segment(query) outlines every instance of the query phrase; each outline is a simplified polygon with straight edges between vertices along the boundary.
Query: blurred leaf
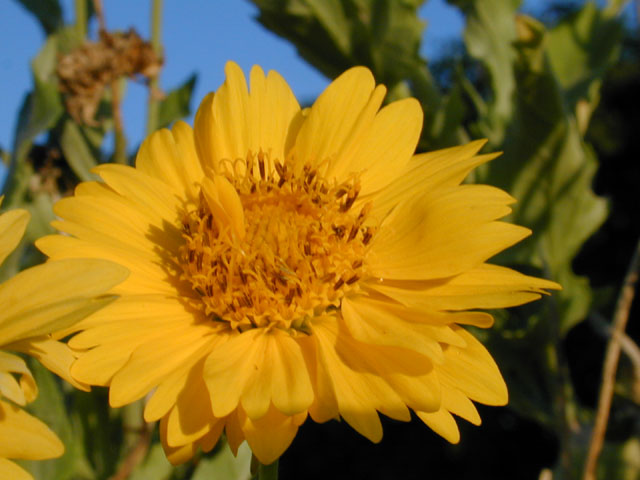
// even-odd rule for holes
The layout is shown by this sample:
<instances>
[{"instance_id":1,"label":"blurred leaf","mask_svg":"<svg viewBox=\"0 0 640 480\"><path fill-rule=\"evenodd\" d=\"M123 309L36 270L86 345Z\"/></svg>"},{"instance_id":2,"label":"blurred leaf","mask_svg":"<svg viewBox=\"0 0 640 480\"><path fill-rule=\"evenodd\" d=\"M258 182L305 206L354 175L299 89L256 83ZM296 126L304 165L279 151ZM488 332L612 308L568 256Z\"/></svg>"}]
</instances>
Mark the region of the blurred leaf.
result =
<instances>
[{"instance_id":1,"label":"blurred leaf","mask_svg":"<svg viewBox=\"0 0 640 480\"><path fill-rule=\"evenodd\" d=\"M516 56L513 44L516 38L515 14L521 0L448 0L452 4L457 6L465 13L466 23L464 35L465 44L470 55L481 62L488 71L490 79L491 93L486 104L487 109L485 115L480 118L478 128L488 136L492 149L501 144L504 138L504 133L512 114L514 92L516 87L513 69L513 64Z\"/></svg>"},{"instance_id":2,"label":"blurred leaf","mask_svg":"<svg viewBox=\"0 0 640 480\"><path fill-rule=\"evenodd\" d=\"M242 443L238 449L238 454L235 458L226 441L225 441L222 447L211 457L205 457L199 462L191 480L248 480L250 477L250 466L252 454L247 442Z\"/></svg>"},{"instance_id":3,"label":"blurred leaf","mask_svg":"<svg viewBox=\"0 0 640 480\"><path fill-rule=\"evenodd\" d=\"M81 181L95 180L98 178L89 171L94 167L98 164L98 162L91 150L87 141L78 125L69 118L64 123L60 140L60 145L67 162Z\"/></svg>"},{"instance_id":4,"label":"blurred leaf","mask_svg":"<svg viewBox=\"0 0 640 480\"><path fill-rule=\"evenodd\" d=\"M146 480L150 479L157 480L164 480L169 479L173 471L173 467L166 458L166 456L160 443L156 443L151 448L145 459L136 467L128 478L128 480Z\"/></svg>"},{"instance_id":5,"label":"blurred leaf","mask_svg":"<svg viewBox=\"0 0 640 480\"><path fill-rule=\"evenodd\" d=\"M190 113L190 104L193 91L197 78L197 74L192 74L184 83L172 91L159 103L157 124L157 128L167 127L175 120L187 117Z\"/></svg>"},{"instance_id":6,"label":"blurred leaf","mask_svg":"<svg viewBox=\"0 0 640 480\"><path fill-rule=\"evenodd\" d=\"M59 437L65 446L65 454L60 458L41 461L28 461L22 462L34 475L37 480L62 480L73 479L82 480L95 478L90 466L86 460L79 423L72 421L67 412L61 381L36 361L30 361L30 367L38 386L39 391L37 399L28 406L28 410L48 425Z\"/></svg>"},{"instance_id":7,"label":"blurred leaf","mask_svg":"<svg viewBox=\"0 0 640 480\"><path fill-rule=\"evenodd\" d=\"M563 291L558 293L561 333L566 333L570 327L585 317L590 304L590 292L587 282L573 274L571 262L583 244L601 225L607 214L606 201L595 196L590 187L597 167L597 160L592 150L583 140L574 111L567 108L570 92L563 89L549 60L549 52L556 47L553 43L545 43L546 35L541 35L534 43L522 42L518 44L519 59L516 65L517 91L514 116L507 134L504 155L490 164L488 182L508 190L519 201L515 205L512 220L533 230L533 235L502 256L510 262L537 266L563 285ZM587 65L582 65L580 78L588 78L591 83L581 88L592 89L604 72L600 67L601 62L591 62L596 71L590 71ZM581 22L582 15L572 16L573 22ZM575 53L567 47L565 54L571 56ZM560 28L567 28L565 21Z\"/></svg>"},{"instance_id":8,"label":"blurred leaf","mask_svg":"<svg viewBox=\"0 0 640 480\"><path fill-rule=\"evenodd\" d=\"M114 472L124 452L122 445L123 436L120 409L110 409L108 402L108 394L106 389L94 388L91 392L73 391L72 400L70 411L75 419L80 423L83 436L79 439L83 444L89 463L95 472L95 477L101 479L110 477Z\"/></svg>"},{"instance_id":9,"label":"blurred leaf","mask_svg":"<svg viewBox=\"0 0 640 480\"><path fill-rule=\"evenodd\" d=\"M400 81L409 77L412 71L425 64L418 54L424 25L417 15L417 9L423 1L371 0L252 0L261 9L257 20L266 27L294 44L302 57L330 78L334 78L347 69L356 65L364 65L370 68L379 83L384 83L390 90Z\"/></svg>"},{"instance_id":10,"label":"blurred leaf","mask_svg":"<svg viewBox=\"0 0 640 480\"><path fill-rule=\"evenodd\" d=\"M52 127L64 111L56 85L51 83L44 83L35 78L35 84L33 92L27 95L20 111L13 148L13 153L14 161L19 161L23 160L28 152L35 137L42 132Z\"/></svg>"},{"instance_id":11,"label":"blurred leaf","mask_svg":"<svg viewBox=\"0 0 640 480\"><path fill-rule=\"evenodd\" d=\"M617 19L607 17L592 3L588 3L579 11L562 21L549 32L546 50L551 68L563 91L567 109L571 112L575 112L580 130L584 134L591 114L597 105L599 98L598 94L602 78L607 70L616 62L619 54L623 30L622 25Z\"/></svg>"},{"instance_id":12,"label":"blurred leaf","mask_svg":"<svg viewBox=\"0 0 640 480\"><path fill-rule=\"evenodd\" d=\"M63 25L63 21L62 10L58 0L15 0L34 15L40 23L46 34L50 34L52 33Z\"/></svg>"}]
</instances>

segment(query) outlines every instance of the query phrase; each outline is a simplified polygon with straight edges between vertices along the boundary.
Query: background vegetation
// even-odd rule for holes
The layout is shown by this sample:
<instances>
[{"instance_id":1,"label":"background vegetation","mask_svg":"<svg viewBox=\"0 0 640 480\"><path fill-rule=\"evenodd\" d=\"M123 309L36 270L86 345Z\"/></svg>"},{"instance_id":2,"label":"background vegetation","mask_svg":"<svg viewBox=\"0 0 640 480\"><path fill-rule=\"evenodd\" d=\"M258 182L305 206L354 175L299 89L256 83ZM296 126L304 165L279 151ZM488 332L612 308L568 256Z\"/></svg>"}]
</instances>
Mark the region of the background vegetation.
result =
<instances>
[{"instance_id":1,"label":"background vegetation","mask_svg":"<svg viewBox=\"0 0 640 480\"><path fill-rule=\"evenodd\" d=\"M509 407L480 408L484 426L461 425L462 442L451 446L416 420L408 424L386 420L384 441L375 446L338 421L320 425L307 422L280 463L281 478L423 478L562 479L583 478L640 479L640 364L638 306L630 310L630 299L620 295L629 272L637 272L637 242L640 235L637 194L640 176L637 130L639 113L632 100L640 82L638 25L621 20L625 1L553 3L531 16L519 12L519 0L449 0L466 18L464 37L433 63L419 54L425 22L416 15L422 0L253 0L259 9L258 22L294 44L305 60L331 79L353 65L366 65L389 90L387 102L410 95L419 99L426 114L420 152L463 143L475 138L488 138L487 151L504 151L502 156L476 172L471 181L500 186L518 199L510 221L530 227L535 234L498 258L495 262L561 282L564 290L529 306L494 312L497 320L493 330L475 332L488 346L502 370L510 390ZM81 181L93 178L90 169L101 162L132 162L121 125L119 106L128 77L141 77L149 84L148 132L189 114L195 77L161 98L156 87L162 49L159 40L159 0L152 1L153 32L148 42L104 29L100 39L87 39L87 21L94 15L101 20L101 2L76 0L76 24L64 25L58 0L17 0L37 18L48 38L32 62L33 88L23 102L13 145L1 154L10 171L3 189L3 209L24 207L34 216L22 245L2 267L1 278L42 260L31 245L34 239L51 231L52 204ZM224 444L188 465L173 469L164 458L154 426L143 424L140 403L116 410L108 408L106 390L96 389L90 393L75 391L34 363L40 395L30 408L58 433L68 450L61 459L25 464L38 480L105 479L247 479L251 452L243 448L236 460ZM606 345L611 350L604 379L614 392L611 408L600 394ZM596 466L588 449L593 438L605 442ZM93 62L102 62L101 75L86 76ZM616 348L623 349L616 374ZM114 144L103 142L107 133L113 132ZM608 425L606 437L599 425Z\"/></svg>"}]
</instances>

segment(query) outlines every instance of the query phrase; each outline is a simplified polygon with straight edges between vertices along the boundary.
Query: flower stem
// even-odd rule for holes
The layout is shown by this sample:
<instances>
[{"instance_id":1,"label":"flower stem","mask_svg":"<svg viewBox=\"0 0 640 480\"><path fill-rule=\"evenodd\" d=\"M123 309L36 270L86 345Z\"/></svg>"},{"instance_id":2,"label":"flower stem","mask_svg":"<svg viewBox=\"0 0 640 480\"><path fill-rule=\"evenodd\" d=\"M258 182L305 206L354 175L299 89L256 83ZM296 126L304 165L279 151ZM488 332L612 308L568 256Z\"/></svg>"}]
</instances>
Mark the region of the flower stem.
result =
<instances>
[{"instance_id":1,"label":"flower stem","mask_svg":"<svg viewBox=\"0 0 640 480\"><path fill-rule=\"evenodd\" d=\"M154 50L157 55L162 55L161 35L162 17L162 0L153 0L151 15L151 37L150 42ZM158 101L156 92L158 88L158 74L151 78L149 82L149 91L146 130L147 136L157 129L158 113Z\"/></svg>"},{"instance_id":2,"label":"flower stem","mask_svg":"<svg viewBox=\"0 0 640 480\"><path fill-rule=\"evenodd\" d=\"M81 42L85 40L87 35L87 0L75 0L76 29L78 34L78 37Z\"/></svg>"},{"instance_id":3,"label":"flower stem","mask_svg":"<svg viewBox=\"0 0 640 480\"><path fill-rule=\"evenodd\" d=\"M257 479L260 480L278 480L278 468L279 460L277 460L272 463L268 465L259 464L258 470L258 474Z\"/></svg>"}]
</instances>

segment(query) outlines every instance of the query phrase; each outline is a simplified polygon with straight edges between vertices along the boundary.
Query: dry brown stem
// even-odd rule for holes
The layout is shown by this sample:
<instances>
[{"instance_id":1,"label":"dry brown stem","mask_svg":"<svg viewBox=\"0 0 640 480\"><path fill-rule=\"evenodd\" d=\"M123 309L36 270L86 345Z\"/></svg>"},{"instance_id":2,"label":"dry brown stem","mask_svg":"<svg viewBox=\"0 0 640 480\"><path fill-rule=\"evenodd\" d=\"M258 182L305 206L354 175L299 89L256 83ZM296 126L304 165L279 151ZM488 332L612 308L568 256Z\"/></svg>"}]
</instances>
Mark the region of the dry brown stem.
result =
<instances>
[{"instance_id":1,"label":"dry brown stem","mask_svg":"<svg viewBox=\"0 0 640 480\"><path fill-rule=\"evenodd\" d=\"M603 444L611 406L617 367L621 349L621 342L628 318L635 291L640 265L640 241L639 241L627 273L616 305L611 336L608 342L604 365L597 413L584 471L583 480L595 480L597 463Z\"/></svg>"}]
</instances>

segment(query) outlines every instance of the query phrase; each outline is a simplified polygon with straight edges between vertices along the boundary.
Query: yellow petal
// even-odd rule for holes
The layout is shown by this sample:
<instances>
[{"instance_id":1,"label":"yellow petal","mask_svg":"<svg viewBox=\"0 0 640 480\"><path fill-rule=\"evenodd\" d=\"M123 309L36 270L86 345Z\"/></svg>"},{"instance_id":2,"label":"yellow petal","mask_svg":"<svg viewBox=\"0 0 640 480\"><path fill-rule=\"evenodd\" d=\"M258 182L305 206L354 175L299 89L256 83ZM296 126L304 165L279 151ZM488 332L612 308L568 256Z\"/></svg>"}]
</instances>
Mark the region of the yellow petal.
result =
<instances>
[{"instance_id":1,"label":"yellow petal","mask_svg":"<svg viewBox=\"0 0 640 480\"><path fill-rule=\"evenodd\" d=\"M167 414L172 407L177 404L178 400L182 402L183 407L189 403L185 400L190 396L184 393L185 389L190 388L190 382L202 383L202 372L204 356L193 355L174 370L166 375L145 405L144 417L147 422L155 421ZM209 401L209 394L206 390L206 397L208 403Z\"/></svg>"},{"instance_id":2,"label":"yellow petal","mask_svg":"<svg viewBox=\"0 0 640 480\"><path fill-rule=\"evenodd\" d=\"M363 67L356 67L347 71L334 80L318 98L311 108L306 119L301 128L296 141L295 150L296 163L300 165L306 163L319 167L323 175L329 166L328 162L340 165L340 155L357 136L362 134L364 127L362 121L370 125L376 112L380 105L383 95L378 94L373 98L375 82L370 71ZM375 108L366 108L370 102L376 103ZM360 119L364 111L366 118Z\"/></svg>"},{"instance_id":3,"label":"yellow petal","mask_svg":"<svg viewBox=\"0 0 640 480\"><path fill-rule=\"evenodd\" d=\"M248 121L249 115L249 95L244 75L240 67L232 62L227 62L225 69L226 78L224 83L215 94L211 93L203 100L196 115L194 133L198 154L206 171L208 167L218 174L227 171L232 171L231 164L238 158L245 158L249 149Z\"/></svg>"},{"instance_id":4,"label":"yellow petal","mask_svg":"<svg viewBox=\"0 0 640 480\"><path fill-rule=\"evenodd\" d=\"M436 412L423 412L417 411L416 414L424 423L441 436L451 443L456 444L460 441L460 434L455 419L444 407Z\"/></svg>"},{"instance_id":5,"label":"yellow petal","mask_svg":"<svg viewBox=\"0 0 640 480\"><path fill-rule=\"evenodd\" d=\"M404 321L401 316L395 315L381 303L372 302L365 297L343 299L341 310L346 324L353 337L361 342L374 344L400 347L414 350L439 363L444 359L438 338L433 335L429 335L433 329L446 327L435 327L428 325L421 325Z\"/></svg>"},{"instance_id":6,"label":"yellow petal","mask_svg":"<svg viewBox=\"0 0 640 480\"><path fill-rule=\"evenodd\" d=\"M481 425L481 419L477 410L467 396L455 388L447 386L444 386L442 390L442 403L443 407L452 413L463 418L475 425Z\"/></svg>"},{"instance_id":7,"label":"yellow petal","mask_svg":"<svg viewBox=\"0 0 640 480\"><path fill-rule=\"evenodd\" d=\"M0 286L0 305L4 305L0 316L0 336L3 342L13 342L24 338L42 335L52 331L65 328L110 302L110 298L94 298L124 280L128 274L126 269L111 262L94 259L71 259L51 262L22 271Z\"/></svg>"},{"instance_id":8,"label":"yellow petal","mask_svg":"<svg viewBox=\"0 0 640 480\"><path fill-rule=\"evenodd\" d=\"M36 460L59 457L64 453L64 447L56 435L42 422L14 405L0 400L0 456L8 458Z\"/></svg>"},{"instance_id":9,"label":"yellow petal","mask_svg":"<svg viewBox=\"0 0 640 480\"><path fill-rule=\"evenodd\" d=\"M201 163L197 154L193 129L185 122L178 120L174 124L171 130L174 138L179 155L182 161L180 167L185 184L187 188L188 197L194 201L198 198L199 190L199 184L204 175Z\"/></svg>"},{"instance_id":10,"label":"yellow petal","mask_svg":"<svg viewBox=\"0 0 640 480\"><path fill-rule=\"evenodd\" d=\"M17 480L34 480L31 475L16 464L7 459L0 457L0 478L6 479Z\"/></svg>"},{"instance_id":11,"label":"yellow petal","mask_svg":"<svg viewBox=\"0 0 640 480\"><path fill-rule=\"evenodd\" d=\"M294 141L299 123L295 120L300 114L300 107L292 91L284 79L276 71L269 71L266 77L260 67L254 66L251 71L250 76L249 115L247 119L249 137L248 142L249 149L256 154L261 150L265 153L269 153L267 169L273 170L273 161L278 160L281 164L285 159L286 149Z\"/></svg>"},{"instance_id":12,"label":"yellow petal","mask_svg":"<svg viewBox=\"0 0 640 480\"><path fill-rule=\"evenodd\" d=\"M314 392L314 400L308 410L311 417L318 423L322 423L332 419L339 419L339 408L333 390L331 380L326 371L319 363L319 359L316 350L316 341L310 336L304 336L298 339L298 343L301 345L302 351L312 384Z\"/></svg>"},{"instance_id":13,"label":"yellow petal","mask_svg":"<svg viewBox=\"0 0 640 480\"><path fill-rule=\"evenodd\" d=\"M426 282L420 282L414 285L409 285L402 282L368 282L367 286L413 309L424 310L463 310L477 308L501 308L523 304L537 299L547 292L543 289L556 289L560 286L554 282L521 274L508 268L488 264L484 264L467 272L447 280L441 280Z\"/></svg>"},{"instance_id":14,"label":"yellow petal","mask_svg":"<svg viewBox=\"0 0 640 480\"><path fill-rule=\"evenodd\" d=\"M112 407L118 407L132 402L144 396L163 379L166 375L186 361L192 356L203 357L210 348L212 331L204 325L197 326L191 325L186 326L178 324L172 329L164 329L162 336L157 336L136 347L127 363L115 374L110 383L109 402Z\"/></svg>"},{"instance_id":15,"label":"yellow petal","mask_svg":"<svg viewBox=\"0 0 640 480\"><path fill-rule=\"evenodd\" d=\"M21 240L30 218L30 214L26 210L16 209L3 213L0 217L0 264L2 264L6 258L17 246Z\"/></svg>"},{"instance_id":16,"label":"yellow petal","mask_svg":"<svg viewBox=\"0 0 640 480\"><path fill-rule=\"evenodd\" d=\"M160 422L159 428L161 443L166 456L170 463L175 466L179 465L188 461L191 459L197 450L197 444L192 442L181 446L175 447L170 446L167 442L167 428L168 421L167 417L163 417Z\"/></svg>"},{"instance_id":17,"label":"yellow petal","mask_svg":"<svg viewBox=\"0 0 640 480\"><path fill-rule=\"evenodd\" d=\"M306 410L313 400L313 391L300 346L288 333L278 329L274 329L260 337L258 341L266 342L263 361L253 380L247 386L241 398L243 408L251 419L261 418L269 407L269 399L280 412L286 415L292 415Z\"/></svg>"},{"instance_id":18,"label":"yellow petal","mask_svg":"<svg viewBox=\"0 0 640 480\"><path fill-rule=\"evenodd\" d=\"M244 238L246 231L244 214L244 210L241 201L237 192L228 180L223 175L213 175L213 178L205 177L202 183L202 191L218 228L220 232L229 232L232 238L240 240Z\"/></svg>"},{"instance_id":19,"label":"yellow petal","mask_svg":"<svg viewBox=\"0 0 640 480\"><path fill-rule=\"evenodd\" d=\"M449 346L444 348L445 362L441 365L436 366L439 377L448 384L455 387L471 399L487 405L505 405L508 400L507 388L495 362L484 346L469 333L462 328L453 326L454 330L465 339L468 345L464 348Z\"/></svg>"},{"instance_id":20,"label":"yellow petal","mask_svg":"<svg viewBox=\"0 0 640 480\"><path fill-rule=\"evenodd\" d=\"M212 133L214 131L213 106L214 92L209 92L201 102L195 116L194 123L194 141L197 153L203 168L212 168L215 172L218 165L214 161L214 153L216 150L214 143L214 137Z\"/></svg>"},{"instance_id":21,"label":"yellow petal","mask_svg":"<svg viewBox=\"0 0 640 480\"><path fill-rule=\"evenodd\" d=\"M267 331L263 329L253 329L239 335L231 336L227 342L214 349L205 362L205 380L210 391L213 411L217 417L225 416L235 408L240 400L250 417L256 419L266 414L272 401L284 412L289 414L299 412L307 408L313 400L313 391L299 346L290 335L278 329Z\"/></svg>"},{"instance_id":22,"label":"yellow petal","mask_svg":"<svg viewBox=\"0 0 640 480\"><path fill-rule=\"evenodd\" d=\"M167 222L171 225L177 225L180 219L178 218L185 199L180 197L169 185L138 170L128 166L115 164L103 164L91 170L100 176L105 182L110 187L134 206L139 214L143 214L159 228L164 228L163 222ZM60 215L56 210L58 203L54 207L54 212L65 219L66 215ZM128 227L136 227L129 223ZM82 197L72 197L76 200ZM86 213L92 210L85 210Z\"/></svg>"},{"instance_id":23,"label":"yellow petal","mask_svg":"<svg viewBox=\"0 0 640 480\"><path fill-rule=\"evenodd\" d=\"M142 259L157 258L157 247L161 246L174 252L182 243L180 228L170 224L176 213L170 214L168 218L155 214L152 209L141 208L134 202L127 199L102 183L90 182L80 184L75 197L62 199L54 207L56 214L66 220L52 222L53 227L82 239L94 242L99 245L108 245L117 248L131 250ZM123 223L123 217L128 220Z\"/></svg>"},{"instance_id":24,"label":"yellow petal","mask_svg":"<svg viewBox=\"0 0 640 480\"><path fill-rule=\"evenodd\" d=\"M213 429L217 430L217 437L221 433L225 423L224 419L215 418L212 413L207 388L201 378L191 378L187 383L185 388L181 393L175 406L168 415L167 432L167 443L171 446L180 446L198 440ZM201 374L202 368L200 365L200 369L196 374Z\"/></svg>"},{"instance_id":25,"label":"yellow petal","mask_svg":"<svg viewBox=\"0 0 640 480\"><path fill-rule=\"evenodd\" d=\"M0 374L2 374L0 381L0 394L17 404L22 405L32 401L36 398L38 390L34 379L26 364L23 359L17 356L4 352L0 350ZM20 375L19 384L11 374L16 374Z\"/></svg>"},{"instance_id":26,"label":"yellow petal","mask_svg":"<svg viewBox=\"0 0 640 480\"><path fill-rule=\"evenodd\" d=\"M252 420L246 415L241 423L244 435L253 453L263 465L267 465L271 464L279 458L293 441L298 429L298 424L294 417L285 415L279 412L275 408L271 408L263 417L257 420Z\"/></svg>"},{"instance_id":27,"label":"yellow petal","mask_svg":"<svg viewBox=\"0 0 640 480\"><path fill-rule=\"evenodd\" d=\"M360 177L361 185L360 195L364 197L379 190L401 175L414 152L421 132L423 117L423 113L418 101L412 98L407 98L388 105L379 111L370 125L366 125L366 131L361 138L357 138L353 148L354 152L346 152L342 154L329 174L344 179L350 172L363 173Z\"/></svg>"},{"instance_id":28,"label":"yellow petal","mask_svg":"<svg viewBox=\"0 0 640 480\"><path fill-rule=\"evenodd\" d=\"M180 149L171 131L167 129L161 129L151 134L141 145L136 158L136 168L150 177L155 177L171 187L174 191L179 192L183 198L189 198L193 201L197 201L197 194L194 188L196 182L201 181L202 175L194 178L193 174L197 175L199 163L196 156L195 160L189 150L189 144L185 145ZM174 127L174 130L184 130L180 133L185 134L184 127ZM183 141L189 141L183 137Z\"/></svg>"},{"instance_id":29,"label":"yellow petal","mask_svg":"<svg viewBox=\"0 0 640 480\"><path fill-rule=\"evenodd\" d=\"M390 212L393 207L408 199L421 195L426 192L445 187L452 187L460 184L472 169L498 156L497 154L475 156L481 147L485 144L487 140L477 140L464 145L416 155L406 164L402 172L382 190L375 194L371 215L381 220ZM371 199L362 195L363 201Z\"/></svg>"},{"instance_id":30,"label":"yellow petal","mask_svg":"<svg viewBox=\"0 0 640 480\"><path fill-rule=\"evenodd\" d=\"M71 384L76 388L81 390L88 391L89 389L86 385L78 382L70 375L70 365L75 361L75 357L67 345L61 342L55 340L48 336L40 336L26 339L10 344L7 348L27 354L35 358L42 363L45 367Z\"/></svg>"},{"instance_id":31,"label":"yellow petal","mask_svg":"<svg viewBox=\"0 0 640 480\"><path fill-rule=\"evenodd\" d=\"M367 357L364 353L366 346L348 338L346 333L338 332L337 320L324 316L321 321L313 323L313 336L316 340L319 363L319 367L330 380L341 416L358 432L375 442L379 442L382 437L382 429L376 409L394 418L408 420L408 412L404 403L393 389L384 381L376 370L380 365L372 365L366 361L372 361L371 356Z\"/></svg>"},{"instance_id":32,"label":"yellow petal","mask_svg":"<svg viewBox=\"0 0 640 480\"><path fill-rule=\"evenodd\" d=\"M135 349L142 344L152 342L166 338L164 326L168 325L172 326L167 330L176 331L185 326L178 321L172 324L159 322L161 328L156 329L150 328L141 330L127 327L127 323L119 322L108 323L101 327L99 327L104 339L94 348L85 352L78 352L79 357L73 364L71 368L71 374L78 381L94 385L108 385L114 375L130 358ZM129 306L127 305L123 308L118 308L119 301L115 301L113 313L126 312ZM108 315L111 304L106 311L101 311L98 315ZM88 330L86 336L90 335L91 330ZM73 337L69 343L73 346ZM86 339L87 344L94 343Z\"/></svg>"},{"instance_id":33,"label":"yellow petal","mask_svg":"<svg viewBox=\"0 0 640 480\"><path fill-rule=\"evenodd\" d=\"M177 294L188 296L192 294L190 286L177 280L173 281L167 281L168 270L163 259L158 256L151 261L141 258L134 249L113 248L105 244L59 235L50 235L40 238L36 243L38 248L55 260L66 259L81 259L98 258L119 264L130 271L129 276L109 292L115 294L147 295L162 294L173 297Z\"/></svg>"},{"instance_id":34,"label":"yellow petal","mask_svg":"<svg viewBox=\"0 0 640 480\"><path fill-rule=\"evenodd\" d=\"M476 266L530 234L528 229L505 223L493 221L511 212L507 205L513 199L506 193L493 187L474 185L467 185L452 189L444 193L433 193L400 205L389 215L374 238L368 261L372 276L388 279L425 279L442 278L458 274Z\"/></svg>"},{"instance_id":35,"label":"yellow petal","mask_svg":"<svg viewBox=\"0 0 640 480\"><path fill-rule=\"evenodd\" d=\"M244 442L245 438L241 423L239 417L239 408L226 418L225 433L229 446L234 455L237 455L239 446ZM246 414L242 413L242 421L244 424Z\"/></svg>"}]
</instances>

